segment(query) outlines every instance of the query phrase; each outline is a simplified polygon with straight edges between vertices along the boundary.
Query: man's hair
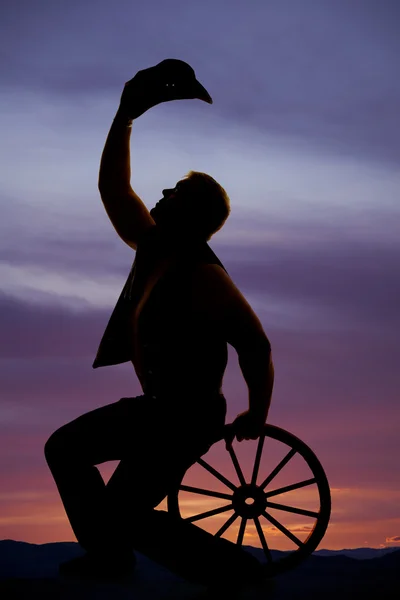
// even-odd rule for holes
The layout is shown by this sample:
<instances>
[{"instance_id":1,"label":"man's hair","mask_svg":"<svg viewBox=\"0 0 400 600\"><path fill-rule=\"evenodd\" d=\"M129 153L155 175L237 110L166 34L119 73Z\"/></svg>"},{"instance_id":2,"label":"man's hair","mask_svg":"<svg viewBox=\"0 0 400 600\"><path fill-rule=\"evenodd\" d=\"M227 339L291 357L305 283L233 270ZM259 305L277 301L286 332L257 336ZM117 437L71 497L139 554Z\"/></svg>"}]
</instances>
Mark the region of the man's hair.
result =
<instances>
[{"instance_id":1,"label":"man's hair","mask_svg":"<svg viewBox=\"0 0 400 600\"><path fill-rule=\"evenodd\" d=\"M191 170L184 176L193 184L193 190L191 190L191 195L199 208L196 212L196 234L207 241L218 231L221 229L230 213L230 199L224 188L214 179L208 174Z\"/></svg>"}]
</instances>

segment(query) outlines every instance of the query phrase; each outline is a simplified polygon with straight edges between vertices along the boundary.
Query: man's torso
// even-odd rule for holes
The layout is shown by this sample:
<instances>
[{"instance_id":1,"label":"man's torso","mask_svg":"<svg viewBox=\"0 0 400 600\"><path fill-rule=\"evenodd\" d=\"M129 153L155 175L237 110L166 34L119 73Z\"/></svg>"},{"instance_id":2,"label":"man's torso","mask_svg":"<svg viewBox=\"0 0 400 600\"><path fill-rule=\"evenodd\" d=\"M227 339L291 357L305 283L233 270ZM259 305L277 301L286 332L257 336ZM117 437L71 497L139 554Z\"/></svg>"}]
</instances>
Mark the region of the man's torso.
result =
<instances>
[{"instance_id":1,"label":"man's torso","mask_svg":"<svg viewBox=\"0 0 400 600\"><path fill-rule=\"evenodd\" d=\"M129 334L131 342L131 360L145 393L160 395L172 393L197 393L205 395L221 391L222 381L227 362L227 345L201 313L201 297L194 295L193 290L196 278L196 263L189 260L182 261L176 256L158 258L149 270L142 269L142 273L133 289L133 300L129 323Z\"/></svg>"},{"instance_id":2,"label":"man's torso","mask_svg":"<svg viewBox=\"0 0 400 600\"><path fill-rule=\"evenodd\" d=\"M134 263L102 337L93 366L95 368L132 361L143 387L150 389L148 382L151 375L153 388L156 374L158 390L179 392L189 388L192 396L197 390L201 396L221 389L222 380L227 361L227 342L218 336L217 327L201 316L201 291L205 285L204 272L201 285L194 295L193 290L197 270L200 266L215 265L226 271L223 265L206 242L194 244L178 242L172 251L169 242L163 239L158 228L154 227L147 231L138 244Z\"/></svg>"}]
</instances>

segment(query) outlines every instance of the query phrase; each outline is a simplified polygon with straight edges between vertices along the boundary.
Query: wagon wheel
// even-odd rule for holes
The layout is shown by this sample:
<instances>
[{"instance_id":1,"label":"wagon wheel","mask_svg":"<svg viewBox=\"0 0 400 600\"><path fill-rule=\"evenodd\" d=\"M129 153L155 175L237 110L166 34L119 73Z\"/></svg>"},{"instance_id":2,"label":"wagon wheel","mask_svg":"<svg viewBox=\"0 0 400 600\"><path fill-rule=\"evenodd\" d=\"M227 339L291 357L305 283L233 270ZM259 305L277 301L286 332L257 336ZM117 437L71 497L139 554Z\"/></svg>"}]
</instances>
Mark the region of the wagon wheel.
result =
<instances>
[{"instance_id":1,"label":"wagon wheel","mask_svg":"<svg viewBox=\"0 0 400 600\"><path fill-rule=\"evenodd\" d=\"M315 550L326 532L331 512L331 499L328 481L322 466L315 454L307 445L294 435L276 426L265 425L264 434L259 437L251 478L246 480L233 447L228 451L239 483L232 482L201 458L196 462L224 486L223 492L210 490L181 484L177 492L168 496L168 511L181 516L178 497L180 491L226 500L230 502L221 507L188 517L189 522L203 521L223 513L232 513L214 535L220 537L225 534L238 518L240 525L236 541L237 545L242 545L248 523L254 523L261 546L259 557L264 567L266 576L272 576L295 567ZM274 481L295 456L303 459L312 476L285 486L275 486ZM306 510L280 501L276 502L276 496L281 496L300 489L313 491L318 505L318 510ZM268 474L260 474L261 458L266 447L273 439L284 446L285 457L278 462ZM309 519L307 528L308 536L303 541L277 518L271 514L271 510L280 515L298 515L303 518ZM263 529L267 524L271 530L271 523L274 531L283 534L285 540L290 542L294 549L286 552L273 551ZM215 442L223 440L225 435L221 435Z\"/></svg>"}]
</instances>

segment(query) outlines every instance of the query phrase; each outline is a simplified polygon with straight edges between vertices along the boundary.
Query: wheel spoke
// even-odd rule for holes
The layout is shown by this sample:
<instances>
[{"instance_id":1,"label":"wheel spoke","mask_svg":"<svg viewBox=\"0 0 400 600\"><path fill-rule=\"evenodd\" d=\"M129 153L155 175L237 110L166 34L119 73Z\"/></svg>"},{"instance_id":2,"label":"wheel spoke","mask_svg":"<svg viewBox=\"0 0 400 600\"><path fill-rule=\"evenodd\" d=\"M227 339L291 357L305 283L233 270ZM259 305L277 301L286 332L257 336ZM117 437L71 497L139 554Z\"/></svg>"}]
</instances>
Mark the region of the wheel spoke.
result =
<instances>
[{"instance_id":1,"label":"wheel spoke","mask_svg":"<svg viewBox=\"0 0 400 600\"><path fill-rule=\"evenodd\" d=\"M262 453L265 436L262 434L259 439L255 461L252 475L251 484L254 485L256 484L259 468Z\"/></svg>"},{"instance_id":2,"label":"wheel spoke","mask_svg":"<svg viewBox=\"0 0 400 600\"><path fill-rule=\"evenodd\" d=\"M246 526L247 522L247 518L243 516L239 531L237 539L237 545L242 545Z\"/></svg>"},{"instance_id":3,"label":"wheel spoke","mask_svg":"<svg viewBox=\"0 0 400 600\"><path fill-rule=\"evenodd\" d=\"M294 484L273 490L266 493L265 492L265 497L267 498L284 493L297 489L316 483L316 479L312 477L312 479L307 480Z\"/></svg>"},{"instance_id":4,"label":"wheel spoke","mask_svg":"<svg viewBox=\"0 0 400 600\"><path fill-rule=\"evenodd\" d=\"M231 457L234 466L241 485L246 485L246 481L245 480L240 466L235 452L233 448L232 447L229 449L229 453Z\"/></svg>"},{"instance_id":5,"label":"wheel spoke","mask_svg":"<svg viewBox=\"0 0 400 600\"><path fill-rule=\"evenodd\" d=\"M262 515L268 520L278 529L283 533L297 545L300 547L303 546L303 542L300 540L291 532L278 521L273 517L269 515L265 510Z\"/></svg>"},{"instance_id":6,"label":"wheel spoke","mask_svg":"<svg viewBox=\"0 0 400 600\"><path fill-rule=\"evenodd\" d=\"M207 463L207 462L200 458L197 462L199 464L205 469L213 475L220 481L226 485L228 487L234 491L236 490L236 486Z\"/></svg>"},{"instance_id":7,"label":"wheel spoke","mask_svg":"<svg viewBox=\"0 0 400 600\"><path fill-rule=\"evenodd\" d=\"M268 562L272 562L272 557L266 540L262 529L259 521L258 516L254 517L254 521L264 552L266 556Z\"/></svg>"},{"instance_id":8,"label":"wheel spoke","mask_svg":"<svg viewBox=\"0 0 400 600\"><path fill-rule=\"evenodd\" d=\"M234 514L229 517L229 518L225 523L215 534L216 537L221 537L224 532L229 528L238 517L238 513L234 513Z\"/></svg>"},{"instance_id":9,"label":"wheel spoke","mask_svg":"<svg viewBox=\"0 0 400 600\"><path fill-rule=\"evenodd\" d=\"M270 508L276 509L289 512L298 514L315 518L319 518L319 513L317 512L310 511L289 506L272 502L268 502L267 505Z\"/></svg>"},{"instance_id":10,"label":"wheel spoke","mask_svg":"<svg viewBox=\"0 0 400 600\"><path fill-rule=\"evenodd\" d=\"M209 496L231 500L232 496L232 495L214 491L204 489L185 485L181 485L179 489L181 490L179 491L185 491L200 494L207 496Z\"/></svg>"},{"instance_id":11,"label":"wheel spoke","mask_svg":"<svg viewBox=\"0 0 400 600\"><path fill-rule=\"evenodd\" d=\"M186 518L185 520L189 522L193 522L199 520L219 514L230 510L233 510L233 506L234 505L230 504L203 513Z\"/></svg>"},{"instance_id":12,"label":"wheel spoke","mask_svg":"<svg viewBox=\"0 0 400 600\"><path fill-rule=\"evenodd\" d=\"M260 487L263 489L269 484L272 480L283 468L291 459L296 453L296 449L292 449L282 460L277 466L263 482Z\"/></svg>"}]
</instances>

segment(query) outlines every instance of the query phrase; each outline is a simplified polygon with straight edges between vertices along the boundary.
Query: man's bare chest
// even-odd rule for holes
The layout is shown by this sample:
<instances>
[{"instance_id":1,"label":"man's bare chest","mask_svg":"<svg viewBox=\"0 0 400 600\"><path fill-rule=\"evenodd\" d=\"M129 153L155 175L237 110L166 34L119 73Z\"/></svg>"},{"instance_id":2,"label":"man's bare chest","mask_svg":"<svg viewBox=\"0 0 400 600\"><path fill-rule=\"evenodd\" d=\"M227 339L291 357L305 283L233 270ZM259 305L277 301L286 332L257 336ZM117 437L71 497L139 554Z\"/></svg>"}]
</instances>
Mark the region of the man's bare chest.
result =
<instances>
[{"instance_id":1,"label":"man's bare chest","mask_svg":"<svg viewBox=\"0 0 400 600\"><path fill-rule=\"evenodd\" d=\"M158 287L157 295L161 304L169 286L159 286L162 280L166 281L174 271L175 276L180 274L183 279L185 276L185 271L184 267L177 268L176 261L170 258L166 258L159 261L156 266L143 275L137 284L135 296L132 309L132 319L135 324L147 305L149 304L150 299L155 292L155 288Z\"/></svg>"},{"instance_id":2,"label":"man's bare chest","mask_svg":"<svg viewBox=\"0 0 400 600\"><path fill-rule=\"evenodd\" d=\"M207 302L206 298L211 294L206 292L213 284L212 279L208 280L207 276L199 271L199 264L179 261L168 257L158 261L156 265L142 276L137 283L132 306L131 323L137 332L139 320L143 322L171 318L173 314L178 320L182 317L187 322L189 315L191 322L201 321L204 310L204 306Z\"/></svg>"}]
</instances>

